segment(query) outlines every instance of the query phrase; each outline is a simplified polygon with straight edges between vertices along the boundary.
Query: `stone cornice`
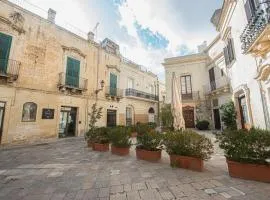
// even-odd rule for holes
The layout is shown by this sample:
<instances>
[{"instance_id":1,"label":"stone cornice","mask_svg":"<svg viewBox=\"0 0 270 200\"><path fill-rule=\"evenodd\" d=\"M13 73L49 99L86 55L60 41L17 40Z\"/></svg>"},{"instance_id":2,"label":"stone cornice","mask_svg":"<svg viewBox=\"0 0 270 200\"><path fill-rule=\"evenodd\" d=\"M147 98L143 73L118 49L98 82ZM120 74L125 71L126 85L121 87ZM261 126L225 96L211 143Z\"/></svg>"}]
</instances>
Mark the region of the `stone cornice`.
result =
<instances>
[{"instance_id":1,"label":"stone cornice","mask_svg":"<svg viewBox=\"0 0 270 200\"><path fill-rule=\"evenodd\" d=\"M114 69L120 73L122 71L115 65L107 65L105 66L109 69Z\"/></svg>"},{"instance_id":2,"label":"stone cornice","mask_svg":"<svg viewBox=\"0 0 270 200\"><path fill-rule=\"evenodd\" d=\"M8 19L1 16L0 17L0 22L1 22L8 25L9 26L14 30L18 32L20 34L25 33L25 31L22 27L18 26Z\"/></svg>"},{"instance_id":3,"label":"stone cornice","mask_svg":"<svg viewBox=\"0 0 270 200\"><path fill-rule=\"evenodd\" d=\"M74 47L69 47L62 45L62 49L65 51L70 51L78 54L82 57L84 58L87 56L83 53L82 52L82 51Z\"/></svg>"},{"instance_id":4,"label":"stone cornice","mask_svg":"<svg viewBox=\"0 0 270 200\"><path fill-rule=\"evenodd\" d=\"M182 56L170 58L167 58L164 60L165 62L161 64L165 67L169 67L170 65L186 63L199 62L207 61L209 58L207 54L191 54L193 55Z\"/></svg>"}]
</instances>

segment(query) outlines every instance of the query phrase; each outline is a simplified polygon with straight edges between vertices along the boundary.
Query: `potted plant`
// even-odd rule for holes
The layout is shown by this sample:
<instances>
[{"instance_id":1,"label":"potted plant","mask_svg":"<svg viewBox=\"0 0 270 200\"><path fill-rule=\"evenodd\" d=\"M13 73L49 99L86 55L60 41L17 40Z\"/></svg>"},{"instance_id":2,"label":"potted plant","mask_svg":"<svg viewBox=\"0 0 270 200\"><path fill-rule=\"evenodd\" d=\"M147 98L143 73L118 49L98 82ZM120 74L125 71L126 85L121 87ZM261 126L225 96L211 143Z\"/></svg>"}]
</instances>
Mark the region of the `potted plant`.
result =
<instances>
[{"instance_id":1,"label":"potted plant","mask_svg":"<svg viewBox=\"0 0 270 200\"><path fill-rule=\"evenodd\" d=\"M129 150L131 145L130 134L130 129L126 127L119 127L121 126L111 129L110 134L110 140L112 145L111 146L111 150L112 154L121 155L119 156L124 156L129 154Z\"/></svg>"},{"instance_id":2,"label":"potted plant","mask_svg":"<svg viewBox=\"0 0 270 200\"><path fill-rule=\"evenodd\" d=\"M133 138L137 137L136 126L135 125L131 125L129 126L128 127L130 134L131 132L131 137Z\"/></svg>"},{"instance_id":3,"label":"potted plant","mask_svg":"<svg viewBox=\"0 0 270 200\"><path fill-rule=\"evenodd\" d=\"M196 128L200 130L208 130L209 126L210 123L206 120L199 120L198 122L197 120Z\"/></svg>"},{"instance_id":4,"label":"potted plant","mask_svg":"<svg viewBox=\"0 0 270 200\"><path fill-rule=\"evenodd\" d=\"M92 105L92 112L90 114L89 131L85 133L85 140L87 141L88 147L93 147L94 140L96 136L96 131L97 127L95 125L97 122L102 116L102 107L97 108L97 104L96 103Z\"/></svg>"},{"instance_id":5,"label":"potted plant","mask_svg":"<svg viewBox=\"0 0 270 200\"><path fill-rule=\"evenodd\" d=\"M136 157L139 159L150 161L157 161L161 159L161 145L162 135L159 133L155 131L147 131L143 133L142 132L138 133L137 140L136 153ZM140 132L142 129L141 127Z\"/></svg>"},{"instance_id":6,"label":"potted plant","mask_svg":"<svg viewBox=\"0 0 270 200\"><path fill-rule=\"evenodd\" d=\"M109 151L109 132L108 128L104 127L99 127L101 128L97 128L93 131L95 132L92 138L93 146L92 144L93 150L97 151L106 152L104 151Z\"/></svg>"},{"instance_id":7,"label":"potted plant","mask_svg":"<svg viewBox=\"0 0 270 200\"><path fill-rule=\"evenodd\" d=\"M270 154L270 132L256 128L252 128L249 130L227 130L222 134L217 137L220 143L220 147L225 150L225 156L227 160L227 163L230 176L240 178L246 179L266 182L270 182L270 160L269 162Z\"/></svg>"},{"instance_id":8,"label":"potted plant","mask_svg":"<svg viewBox=\"0 0 270 200\"><path fill-rule=\"evenodd\" d=\"M164 139L163 143L165 146L167 152L170 156L170 162L171 166L175 166L176 167L189 169L197 171L203 171L204 162L202 161L209 159L211 154L213 153L213 145L210 139L193 131L189 130L182 130L184 131L172 132L168 132L164 135Z\"/></svg>"}]
</instances>

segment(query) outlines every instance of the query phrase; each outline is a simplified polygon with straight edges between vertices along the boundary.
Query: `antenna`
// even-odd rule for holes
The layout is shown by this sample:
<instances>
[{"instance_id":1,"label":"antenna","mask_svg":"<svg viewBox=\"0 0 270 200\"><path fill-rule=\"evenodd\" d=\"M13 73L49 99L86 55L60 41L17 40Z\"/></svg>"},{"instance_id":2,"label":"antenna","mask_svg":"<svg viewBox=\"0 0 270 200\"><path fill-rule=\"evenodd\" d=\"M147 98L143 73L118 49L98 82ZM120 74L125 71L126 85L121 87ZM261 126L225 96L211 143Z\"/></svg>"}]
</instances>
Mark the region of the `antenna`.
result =
<instances>
[{"instance_id":1,"label":"antenna","mask_svg":"<svg viewBox=\"0 0 270 200\"><path fill-rule=\"evenodd\" d=\"M94 32L96 39L97 37L97 29L100 23L98 22L97 22L93 30L93 34Z\"/></svg>"}]
</instances>

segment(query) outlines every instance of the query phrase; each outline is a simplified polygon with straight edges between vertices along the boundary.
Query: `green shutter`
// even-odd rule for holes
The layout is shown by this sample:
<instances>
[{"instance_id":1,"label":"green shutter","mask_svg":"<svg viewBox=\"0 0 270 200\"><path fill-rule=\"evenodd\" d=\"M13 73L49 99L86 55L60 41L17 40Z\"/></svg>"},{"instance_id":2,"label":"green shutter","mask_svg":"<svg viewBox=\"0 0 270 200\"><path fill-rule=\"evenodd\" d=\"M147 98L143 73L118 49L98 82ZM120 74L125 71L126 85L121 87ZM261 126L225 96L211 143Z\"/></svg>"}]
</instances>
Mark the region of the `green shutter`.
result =
<instances>
[{"instance_id":1,"label":"green shutter","mask_svg":"<svg viewBox=\"0 0 270 200\"><path fill-rule=\"evenodd\" d=\"M0 33L0 73L5 74L7 73L7 68L9 56L12 41L12 37L8 35L2 34L4 33Z\"/></svg>"},{"instance_id":2,"label":"green shutter","mask_svg":"<svg viewBox=\"0 0 270 200\"><path fill-rule=\"evenodd\" d=\"M80 66L80 61L73 59L69 57L67 59L66 76L66 85L73 87L79 87L79 82Z\"/></svg>"},{"instance_id":3,"label":"green shutter","mask_svg":"<svg viewBox=\"0 0 270 200\"><path fill-rule=\"evenodd\" d=\"M117 76L114 74L110 73L110 95L112 96L116 96L117 94Z\"/></svg>"}]
</instances>

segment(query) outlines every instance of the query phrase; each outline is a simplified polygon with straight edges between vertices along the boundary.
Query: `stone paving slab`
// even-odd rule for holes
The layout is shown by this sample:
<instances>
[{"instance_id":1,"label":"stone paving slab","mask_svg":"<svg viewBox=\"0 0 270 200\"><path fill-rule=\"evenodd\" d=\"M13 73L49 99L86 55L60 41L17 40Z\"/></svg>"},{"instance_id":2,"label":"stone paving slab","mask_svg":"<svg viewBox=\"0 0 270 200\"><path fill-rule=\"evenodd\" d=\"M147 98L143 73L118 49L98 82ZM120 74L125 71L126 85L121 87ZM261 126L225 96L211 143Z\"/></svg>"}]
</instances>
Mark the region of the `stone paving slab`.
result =
<instances>
[{"instance_id":1,"label":"stone paving slab","mask_svg":"<svg viewBox=\"0 0 270 200\"><path fill-rule=\"evenodd\" d=\"M216 145L215 154L211 160L206 162L204 172L195 172L183 169L170 168L168 156L163 151L163 159L158 163L153 163L136 159L133 145L131 155L123 157L113 155L109 152L103 153L93 151L87 147L83 138L71 138L41 145L36 145L17 148L0 148L0 199L3 200L71 200L91 200L95 199L100 200L138 200L142 199L151 200L173 200L177 199L186 200L196 199L201 200L225 200L229 199L234 200L242 199L253 200L270 200L270 184L231 178L228 176L226 163L221 151ZM210 135L211 139L215 139Z\"/></svg>"}]
</instances>

